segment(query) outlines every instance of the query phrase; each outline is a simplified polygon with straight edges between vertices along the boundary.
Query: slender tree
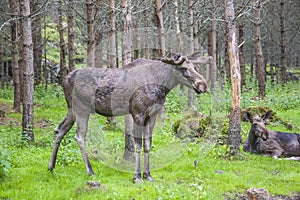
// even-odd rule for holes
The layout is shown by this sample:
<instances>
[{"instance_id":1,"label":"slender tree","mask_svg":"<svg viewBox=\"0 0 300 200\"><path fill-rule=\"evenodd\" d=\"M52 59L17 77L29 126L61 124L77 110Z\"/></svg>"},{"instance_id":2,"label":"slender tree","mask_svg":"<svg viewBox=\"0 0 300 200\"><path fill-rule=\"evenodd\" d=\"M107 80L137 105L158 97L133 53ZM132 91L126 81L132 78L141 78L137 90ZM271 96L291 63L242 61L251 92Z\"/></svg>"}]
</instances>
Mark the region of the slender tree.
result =
<instances>
[{"instance_id":1,"label":"slender tree","mask_svg":"<svg viewBox=\"0 0 300 200\"><path fill-rule=\"evenodd\" d=\"M210 89L213 91L215 87L215 83L217 78L217 68L216 61L217 63L216 56L216 39L217 41L216 34L216 5L215 0L211 0L211 17L210 32L208 37L210 37L209 40L210 44L209 45L210 47L208 52L210 56L212 56L213 59L210 65L210 74L209 78L210 84Z\"/></svg>"},{"instance_id":2,"label":"slender tree","mask_svg":"<svg viewBox=\"0 0 300 200\"><path fill-rule=\"evenodd\" d=\"M110 19L110 28L111 28L110 32L109 57L110 64L110 68L116 68L117 66L117 55L116 38L116 29L115 4L115 0L111 0L109 1L111 9L109 17ZM113 117L107 117L106 122L113 125L115 124L115 118Z\"/></svg>"},{"instance_id":3,"label":"slender tree","mask_svg":"<svg viewBox=\"0 0 300 200\"><path fill-rule=\"evenodd\" d=\"M159 41L158 45L159 52L157 56L160 57L162 57L164 55L165 47L165 42L164 25L162 9L162 5L160 0L154 0L155 13L155 17L154 24L157 28L158 26L159 34Z\"/></svg>"},{"instance_id":4,"label":"slender tree","mask_svg":"<svg viewBox=\"0 0 300 200\"><path fill-rule=\"evenodd\" d=\"M19 54L17 41L18 37L17 24L19 21L15 19L11 23L11 59L12 67L13 81L14 93L14 97L13 110L17 112L21 112L21 101L20 82L19 67L18 60ZM12 19L13 18L15 18L19 13L19 8L15 1L14 0L10 0L9 2L9 6Z\"/></svg>"},{"instance_id":5,"label":"slender tree","mask_svg":"<svg viewBox=\"0 0 300 200\"><path fill-rule=\"evenodd\" d=\"M87 66L92 67L96 66L95 65L95 42L94 23L94 19L95 7L93 1L94 0L86 0L87 14L87 30L88 34L87 43Z\"/></svg>"},{"instance_id":6,"label":"slender tree","mask_svg":"<svg viewBox=\"0 0 300 200\"><path fill-rule=\"evenodd\" d=\"M240 47L239 48L239 58L240 62L241 76L241 87L246 86L246 68L245 63L244 46L244 42L245 44L244 37L244 20L242 15L241 18L239 20L238 25L239 35L239 39L238 39ZM241 0L240 3L240 10L242 10L244 0Z\"/></svg>"},{"instance_id":7,"label":"slender tree","mask_svg":"<svg viewBox=\"0 0 300 200\"><path fill-rule=\"evenodd\" d=\"M228 36L227 40L228 46L228 50L230 65L231 79L232 87L231 104L230 111L229 134L228 132L229 138L229 143L231 150L231 154L235 154L239 151L239 147L241 142L241 124L240 126L241 118L241 89L240 65L239 60L237 40L236 29L234 18L235 18L234 5L233 0L225 0L225 12L227 27Z\"/></svg>"},{"instance_id":8,"label":"slender tree","mask_svg":"<svg viewBox=\"0 0 300 200\"><path fill-rule=\"evenodd\" d=\"M195 2L193 1L195 0L189 0L189 5L190 17L189 21L190 29L190 43L189 41L190 48L190 52L191 54L194 53L194 8L193 6ZM194 103L194 92L193 90L189 88L188 91L188 105L189 107L193 105Z\"/></svg>"},{"instance_id":9,"label":"slender tree","mask_svg":"<svg viewBox=\"0 0 300 200\"><path fill-rule=\"evenodd\" d=\"M67 74L66 61L66 46L64 37L63 22L63 5L62 0L58 0L58 11L57 28L59 33L59 37L60 55L60 70L58 76L59 82L61 83L63 79L63 77Z\"/></svg>"},{"instance_id":10,"label":"slender tree","mask_svg":"<svg viewBox=\"0 0 300 200\"><path fill-rule=\"evenodd\" d=\"M0 69L1 83L1 87L4 91L5 77L5 66L4 66L5 64L3 58L4 56L3 39L1 34L0 39Z\"/></svg>"},{"instance_id":11,"label":"slender tree","mask_svg":"<svg viewBox=\"0 0 300 200\"><path fill-rule=\"evenodd\" d=\"M286 12L285 10L286 0L281 0L280 3L280 76L281 84L285 85L287 81L286 70L286 35L285 20Z\"/></svg>"},{"instance_id":12,"label":"slender tree","mask_svg":"<svg viewBox=\"0 0 300 200\"><path fill-rule=\"evenodd\" d=\"M24 89L23 105L22 126L22 133L23 139L30 141L34 141L34 133L33 129L34 123L34 103L33 105L34 100L33 95L34 97L34 80L33 57L33 53L32 30L31 26L30 7L30 0L22 0L20 3L21 13L23 17L22 25L23 27L23 37L24 59L24 72L23 77L24 77L23 81Z\"/></svg>"},{"instance_id":13,"label":"slender tree","mask_svg":"<svg viewBox=\"0 0 300 200\"><path fill-rule=\"evenodd\" d=\"M261 42L261 17L261 2L259 1L258 0L257 5L255 11L254 31L255 41L255 45L256 65L256 72L258 83L258 94L260 97L264 97L265 95L265 70L264 59Z\"/></svg>"},{"instance_id":14,"label":"slender tree","mask_svg":"<svg viewBox=\"0 0 300 200\"><path fill-rule=\"evenodd\" d=\"M132 43L132 38L131 34L132 26L132 15L131 0L122 0L121 4L122 8L122 15L124 27L124 31L122 41L123 42L122 47L122 55L123 65L126 65L130 63L132 59L131 49ZM133 127L133 119L131 115L127 115L125 118L125 142L124 159L127 160L133 161L134 159L134 152L135 148L134 148Z\"/></svg>"},{"instance_id":15,"label":"slender tree","mask_svg":"<svg viewBox=\"0 0 300 200\"><path fill-rule=\"evenodd\" d=\"M68 5L67 9L68 19L67 21L68 25L68 47L69 65L69 71L71 71L75 70L75 55L74 38L74 30L73 13L73 0L68 0Z\"/></svg>"},{"instance_id":16,"label":"slender tree","mask_svg":"<svg viewBox=\"0 0 300 200\"><path fill-rule=\"evenodd\" d=\"M111 9L110 14L110 29L111 27L110 34L110 46L109 51L110 63L110 67L112 68L116 68L117 66L117 55L116 38L116 24L115 7L115 0L111 0L110 1L109 0Z\"/></svg>"},{"instance_id":17,"label":"slender tree","mask_svg":"<svg viewBox=\"0 0 300 200\"><path fill-rule=\"evenodd\" d=\"M42 77L42 30L42 15L36 12L40 11L41 5L40 1L34 0L35 1L31 1L31 7L32 13L36 13L36 14L32 21L32 32L33 44L34 68L35 82L34 80L35 85L39 85L41 83Z\"/></svg>"}]
</instances>

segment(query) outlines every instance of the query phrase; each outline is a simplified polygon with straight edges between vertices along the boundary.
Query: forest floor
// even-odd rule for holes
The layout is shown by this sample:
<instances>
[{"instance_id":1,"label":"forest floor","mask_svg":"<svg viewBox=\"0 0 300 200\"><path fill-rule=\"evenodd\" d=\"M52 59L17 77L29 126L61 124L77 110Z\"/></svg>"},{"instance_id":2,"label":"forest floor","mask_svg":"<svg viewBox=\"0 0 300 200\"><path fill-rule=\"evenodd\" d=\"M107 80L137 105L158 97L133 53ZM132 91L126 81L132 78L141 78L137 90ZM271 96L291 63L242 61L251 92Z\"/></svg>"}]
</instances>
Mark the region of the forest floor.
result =
<instances>
[{"instance_id":1,"label":"forest floor","mask_svg":"<svg viewBox=\"0 0 300 200\"><path fill-rule=\"evenodd\" d=\"M213 129L205 133L205 137L196 138L191 142L183 143L174 137L173 124L191 111L186 106L186 94L182 94L178 88L168 95L166 106L167 112L158 119L153 136L153 148L151 156L151 163L152 175L156 182L146 182L139 184L132 184L133 170L133 165L122 162L124 142L123 134L124 118L117 118L116 127L105 125L105 118L92 115L89 123L88 146L92 165L96 175L88 176L81 158L80 151L74 138L75 126L71 129L70 133L64 138L58 154L56 169L51 174L47 168L53 145L53 129L61 122L66 112L66 104L60 87L52 86L46 91L41 87L36 89L35 96L35 143L31 144L22 141L21 134L21 113L12 112L12 89L0 91L0 108L5 114L0 117L0 199L232 199L245 199L245 192L250 188L266 188L275 199L299 199L300 185L299 179L300 169L300 161L278 160L264 156L259 156L243 152L242 147L239 155L231 157L228 153L228 146L218 143L220 139L218 134L222 131L218 124L213 124ZM242 108L253 106L267 106L292 126L291 131L281 123L273 123L267 126L273 130L277 130L300 133L300 85L290 84L283 88L276 86L268 86L267 96L263 99L256 97L256 91L248 88L242 95ZM212 117L219 116L228 117L230 105L230 92L226 91L217 91L213 94L205 94L196 99L195 103L202 115L209 115L212 111ZM250 128L250 123L242 122L242 136L244 142ZM102 183L100 187L88 187L88 181L94 181Z\"/></svg>"}]
</instances>

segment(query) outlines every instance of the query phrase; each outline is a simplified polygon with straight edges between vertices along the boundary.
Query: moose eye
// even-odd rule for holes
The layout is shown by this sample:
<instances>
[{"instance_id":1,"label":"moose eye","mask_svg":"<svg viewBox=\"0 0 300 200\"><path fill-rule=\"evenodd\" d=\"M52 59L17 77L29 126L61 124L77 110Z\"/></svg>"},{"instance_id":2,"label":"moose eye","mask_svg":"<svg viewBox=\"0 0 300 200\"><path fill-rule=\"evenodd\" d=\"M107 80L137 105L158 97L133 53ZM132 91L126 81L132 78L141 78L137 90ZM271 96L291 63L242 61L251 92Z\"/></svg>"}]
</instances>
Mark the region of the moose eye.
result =
<instances>
[{"instance_id":1,"label":"moose eye","mask_svg":"<svg viewBox=\"0 0 300 200\"><path fill-rule=\"evenodd\" d=\"M180 71L184 73L185 72L187 71L187 68L182 67L178 69L180 70Z\"/></svg>"}]
</instances>

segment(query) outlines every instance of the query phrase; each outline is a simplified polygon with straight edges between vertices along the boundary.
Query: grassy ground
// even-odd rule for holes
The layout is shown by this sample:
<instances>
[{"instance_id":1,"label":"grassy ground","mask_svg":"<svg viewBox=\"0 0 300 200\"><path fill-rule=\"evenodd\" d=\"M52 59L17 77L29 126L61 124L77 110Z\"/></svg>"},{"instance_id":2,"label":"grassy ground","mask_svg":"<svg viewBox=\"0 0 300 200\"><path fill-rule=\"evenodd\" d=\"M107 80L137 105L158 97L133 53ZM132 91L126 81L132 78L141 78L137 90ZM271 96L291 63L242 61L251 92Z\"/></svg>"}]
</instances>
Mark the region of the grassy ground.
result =
<instances>
[{"instance_id":1,"label":"grassy ground","mask_svg":"<svg viewBox=\"0 0 300 200\"><path fill-rule=\"evenodd\" d=\"M66 137L59 152L57 165L53 173L46 171L52 148L53 130L65 116L66 106L60 87L51 87L47 93L41 88L36 89L35 106L35 136L36 142L32 144L26 144L21 141L20 114L10 112L12 95L12 90L0 91L1 110L6 110L6 117L1 117L0 134L1 153L0 158L0 199L7 199L223 199L227 197L234 198L235 193L243 193L251 187L268 189L271 194L291 195L300 191L299 175L300 171L300 162L295 161L277 160L267 157L263 157L241 152L241 154L231 159L224 154L228 151L225 147L215 145L214 140L198 139L194 142L182 144L173 137L172 124L187 112L185 95L181 95L179 90L176 90L169 95L166 105L168 111L163 120L159 119L153 135L152 176L157 181L138 184L132 184L132 166L121 161L124 143L122 133L123 125L123 118L117 118L117 128L113 129L105 126L105 118L93 115L90 122L89 141L89 150L91 151L95 148L102 150L103 155L111 155L110 157L92 156L91 163L96 174L92 176L87 175L81 158L79 149L74 139L74 127ZM284 88L268 86L268 96L263 100L255 97L256 91L251 89L243 93L242 104L243 108L256 105L268 106L276 112L279 116L293 125L293 131L300 133L300 100L299 85L290 85ZM214 113L228 114L230 103L229 91L216 91L215 95L204 94L196 101L200 111L208 115L211 109ZM101 182L102 186L97 189L91 189L86 185L89 180ZM243 121L242 126L242 135L245 139L251 125ZM271 124L270 129L287 131L286 127L280 124ZM7 172L2 170L3 165L5 169L11 169Z\"/></svg>"}]
</instances>

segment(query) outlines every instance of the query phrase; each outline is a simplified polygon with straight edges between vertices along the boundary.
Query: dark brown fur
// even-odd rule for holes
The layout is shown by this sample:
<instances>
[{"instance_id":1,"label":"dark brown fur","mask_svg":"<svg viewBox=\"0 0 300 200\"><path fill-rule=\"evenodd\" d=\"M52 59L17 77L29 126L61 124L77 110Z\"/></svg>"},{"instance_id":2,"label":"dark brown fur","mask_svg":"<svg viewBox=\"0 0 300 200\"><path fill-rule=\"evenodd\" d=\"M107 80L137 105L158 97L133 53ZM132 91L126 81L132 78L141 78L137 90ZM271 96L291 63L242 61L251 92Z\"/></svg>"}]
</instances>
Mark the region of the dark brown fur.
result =
<instances>
[{"instance_id":1,"label":"dark brown fur","mask_svg":"<svg viewBox=\"0 0 300 200\"><path fill-rule=\"evenodd\" d=\"M268 130L264 121L272 117L272 111L268 111L265 115L252 117L250 113L246 112L244 115L245 118L251 122L251 128L248 137L244 145L244 151L248 151L254 153L266 155L269 155L276 158L283 157L300 156L300 148L299 135L295 133L289 133L276 131Z\"/></svg>"}]
</instances>

